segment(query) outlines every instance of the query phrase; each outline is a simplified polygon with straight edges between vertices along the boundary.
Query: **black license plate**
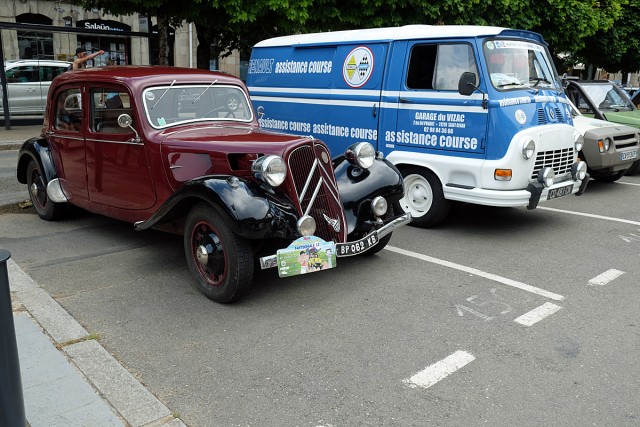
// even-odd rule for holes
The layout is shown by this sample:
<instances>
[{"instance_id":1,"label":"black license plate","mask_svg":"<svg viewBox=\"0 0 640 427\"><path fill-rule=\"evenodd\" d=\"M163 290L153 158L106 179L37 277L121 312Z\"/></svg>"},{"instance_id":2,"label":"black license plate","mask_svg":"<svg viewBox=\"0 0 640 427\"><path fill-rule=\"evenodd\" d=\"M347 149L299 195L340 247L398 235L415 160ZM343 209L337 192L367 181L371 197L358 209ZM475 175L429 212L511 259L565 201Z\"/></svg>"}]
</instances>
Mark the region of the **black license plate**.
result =
<instances>
[{"instance_id":1,"label":"black license plate","mask_svg":"<svg viewBox=\"0 0 640 427\"><path fill-rule=\"evenodd\" d=\"M573 183L565 186L554 189L549 190L547 198L547 200L549 200L561 197L572 194L573 187Z\"/></svg>"},{"instance_id":2,"label":"black license plate","mask_svg":"<svg viewBox=\"0 0 640 427\"><path fill-rule=\"evenodd\" d=\"M349 256L361 254L373 246L377 243L379 239L376 231L369 235L359 240L351 242L345 243L336 243L336 255L339 257Z\"/></svg>"}]
</instances>

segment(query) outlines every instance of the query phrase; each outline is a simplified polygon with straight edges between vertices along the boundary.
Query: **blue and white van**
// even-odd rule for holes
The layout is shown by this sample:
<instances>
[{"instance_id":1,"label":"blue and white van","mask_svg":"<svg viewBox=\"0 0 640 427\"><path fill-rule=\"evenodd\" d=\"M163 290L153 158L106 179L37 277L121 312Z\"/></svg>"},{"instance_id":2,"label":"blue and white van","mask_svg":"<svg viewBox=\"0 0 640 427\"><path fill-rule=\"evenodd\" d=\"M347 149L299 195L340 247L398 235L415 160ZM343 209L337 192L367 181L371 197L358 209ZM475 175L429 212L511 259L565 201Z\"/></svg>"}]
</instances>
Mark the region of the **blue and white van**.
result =
<instances>
[{"instance_id":1,"label":"blue and white van","mask_svg":"<svg viewBox=\"0 0 640 427\"><path fill-rule=\"evenodd\" d=\"M406 193L399 206L412 215L414 225L426 227L436 224L446 217L453 201L503 207L526 206L532 210L542 201L584 192L588 181L586 164L577 160L581 140L573 125L569 106L545 42L539 34L527 31L481 26L411 26L294 35L264 40L253 47L246 80L263 128L314 136L326 142L336 156L355 142L368 141L403 173Z\"/></svg>"}]
</instances>

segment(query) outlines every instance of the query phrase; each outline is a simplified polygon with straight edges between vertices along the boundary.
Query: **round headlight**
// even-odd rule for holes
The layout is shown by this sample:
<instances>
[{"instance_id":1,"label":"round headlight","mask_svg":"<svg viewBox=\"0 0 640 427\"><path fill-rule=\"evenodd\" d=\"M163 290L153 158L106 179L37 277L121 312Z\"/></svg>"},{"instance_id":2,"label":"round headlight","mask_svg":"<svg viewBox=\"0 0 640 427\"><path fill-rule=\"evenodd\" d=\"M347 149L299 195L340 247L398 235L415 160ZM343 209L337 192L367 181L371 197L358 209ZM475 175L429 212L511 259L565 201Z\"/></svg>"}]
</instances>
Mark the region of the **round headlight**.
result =
<instances>
[{"instance_id":1,"label":"round headlight","mask_svg":"<svg viewBox=\"0 0 640 427\"><path fill-rule=\"evenodd\" d=\"M281 157L273 155L261 157L254 162L252 166L252 171L256 177L271 186L276 187L282 184L286 178L287 170L286 164Z\"/></svg>"},{"instance_id":2,"label":"round headlight","mask_svg":"<svg viewBox=\"0 0 640 427\"><path fill-rule=\"evenodd\" d=\"M608 152L611 145L611 139L607 137L608 138L605 138L603 142L604 146L604 151L607 152Z\"/></svg>"},{"instance_id":3,"label":"round headlight","mask_svg":"<svg viewBox=\"0 0 640 427\"><path fill-rule=\"evenodd\" d=\"M580 161L578 162L573 164L572 167L572 176L574 180L583 180L586 178L587 170L587 165L584 161Z\"/></svg>"},{"instance_id":4,"label":"round headlight","mask_svg":"<svg viewBox=\"0 0 640 427\"><path fill-rule=\"evenodd\" d=\"M554 181L555 174L554 170L550 167L546 167L542 169L541 169L538 174L538 181L544 185L545 187L549 187L553 185Z\"/></svg>"},{"instance_id":5,"label":"round headlight","mask_svg":"<svg viewBox=\"0 0 640 427\"><path fill-rule=\"evenodd\" d=\"M379 217L383 215L387 212L388 206L388 204L385 198L380 196L376 196L372 201L371 204L371 208L374 215Z\"/></svg>"},{"instance_id":6,"label":"round headlight","mask_svg":"<svg viewBox=\"0 0 640 427\"><path fill-rule=\"evenodd\" d=\"M376 155L373 145L367 142L359 142L349 147L345 152L345 157L353 164L355 164L364 169L368 169L373 165Z\"/></svg>"},{"instance_id":7,"label":"round headlight","mask_svg":"<svg viewBox=\"0 0 640 427\"><path fill-rule=\"evenodd\" d=\"M532 157L534 154L536 149L534 140L530 138L524 138L523 141L522 156L523 154L524 159L528 159Z\"/></svg>"},{"instance_id":8,"label":"round headlight","mask_svg":"<svg viewBox=\"0 0 640 427\"><path fill-rule=\"evenodd\" d=\"M316 229L316 223L313 217L307 215L303 215L297 222L297 228L300 235L305 236L310 236L314 234Z\"/></svg>"},{"instance_id":9,"label":"round headlight","mask_svg":"<svg viewBox=\"0 0 640 427\"><path fill-rule=\"evenodd\" d=\"M582 150L584 143L584 142L583 138L581 134L577 132L574 132L574 145L576 152L578 152Z\"/></svg>"}]
</instances>

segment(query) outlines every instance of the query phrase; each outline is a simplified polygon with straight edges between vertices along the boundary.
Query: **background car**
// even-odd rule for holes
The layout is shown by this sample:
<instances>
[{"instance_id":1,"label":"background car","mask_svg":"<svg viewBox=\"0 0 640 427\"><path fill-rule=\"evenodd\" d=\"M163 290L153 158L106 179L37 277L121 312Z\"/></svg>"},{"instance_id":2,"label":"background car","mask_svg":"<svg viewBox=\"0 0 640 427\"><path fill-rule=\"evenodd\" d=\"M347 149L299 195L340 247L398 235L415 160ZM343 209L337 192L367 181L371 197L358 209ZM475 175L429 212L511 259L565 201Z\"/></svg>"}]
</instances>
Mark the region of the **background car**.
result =
<instances>
[{"instance_id":1,"label":"background car","mask_svg":"<svg viewBox=\"0 0 640 427\"><path fill-rule=\"evenodd\" d=\"M575 105L571 104L574 125L579 132L583 141L583 147L578 156L588 164L588 172L594 180L605 182L612 182L621 178L632 164L638 159L640 142L640 129L593 118L582 115Z\"/></svg>"},{"instance_id":2,"label":"background car","mask_svg":"<svg viewBox=\"0 0 640 427\"><path fill-rule=\"evenodd\" d=\"M44 114L49 89L52 81L55 77L71 68L71 62L50 60L17 60L15 61L8 61L4 63L7 83L7 90L9 110L10 115L40 115ZM4 116L2 89L0 85L0 116Z\"/></svg>"},{"instance_id":3,"label":"background car","mask_svg":"<svg viewBox=\"0 0 640 427\"><path fill-rule=\"evenodd\" d=\"M566 90L568 96L581 113L588 117L594 117L598 119L620 124L627 125L640 129L640 112L633 103L626 92L613 82L605 80L586 81L578 80L568 80ZM640 172L640 160L636 160L627 170L627 175L633 175Z\"/></svg>"}]
</instances>

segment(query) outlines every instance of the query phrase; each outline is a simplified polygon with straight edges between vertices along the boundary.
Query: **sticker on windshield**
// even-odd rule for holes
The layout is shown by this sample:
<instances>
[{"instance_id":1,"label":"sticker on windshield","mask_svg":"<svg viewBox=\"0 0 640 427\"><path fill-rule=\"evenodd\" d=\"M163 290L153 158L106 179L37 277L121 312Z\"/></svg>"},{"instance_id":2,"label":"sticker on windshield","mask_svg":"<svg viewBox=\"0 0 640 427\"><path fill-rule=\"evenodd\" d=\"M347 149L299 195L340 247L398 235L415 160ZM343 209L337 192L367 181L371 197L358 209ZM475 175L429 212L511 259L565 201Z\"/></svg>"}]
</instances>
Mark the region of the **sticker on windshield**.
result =
<instances>
[{"instance_id":1,"label":"sticker on windshield","mask_svg":"<svg viewBox=\"0 0 640 427\"><path fill-rule=\"evenodd\" d=\"M370 49L364 46L360 46L352 50L346 57L343 66L343 76L346 83L351 87L357 88L362 86L367 82L371 75L373 70L374 60L373 55Z\"/></svg>"},{"instance_id":2,"label":"sticker on windshield","mask_svg":"<svg viewBox=\"0 0 640 427\"><path fill-rule=\"evenodd\" d=\"M492 41L488 41L486 44L487 49L490 50L494 50L495 48L495 46L493 42Z\"/></svg>"},{"instance_id":3,"label":"sticker on windshield","mask_svg":"<svg viewBox=\"0 0 640 427\"><path fill-rule=\"evenodd\" d=\"M537 44L529 42L512 40L496 40L494 41L496 49L525 49L542 52L544 49L543 47ZM487 45L488 48L488 42Z\"/></svg>"},{"instance_id":4,"label":"sticker on windshield","mask_svg":"<svg viewBox=\"0 0 640 427\"><path fill-rule=\"evenodd\" d=\"M147 100L152 101L155 99L155 96L153 92L150 91L145 93L145 96Z\"/></svg>"}]
</instances>

